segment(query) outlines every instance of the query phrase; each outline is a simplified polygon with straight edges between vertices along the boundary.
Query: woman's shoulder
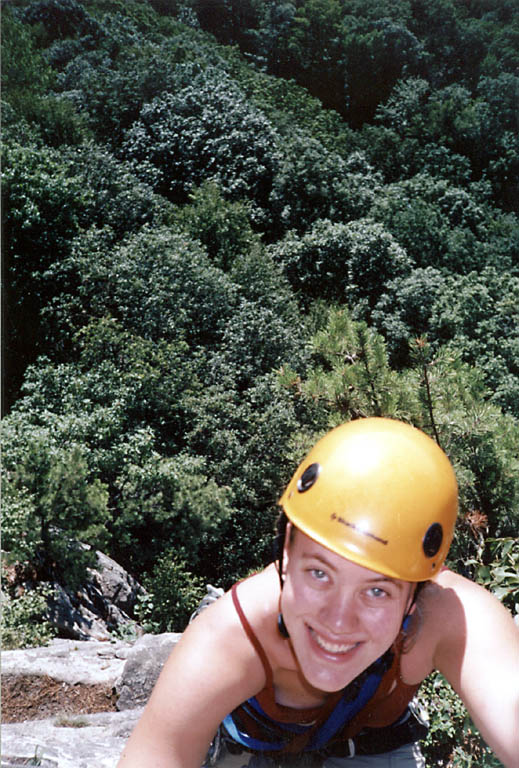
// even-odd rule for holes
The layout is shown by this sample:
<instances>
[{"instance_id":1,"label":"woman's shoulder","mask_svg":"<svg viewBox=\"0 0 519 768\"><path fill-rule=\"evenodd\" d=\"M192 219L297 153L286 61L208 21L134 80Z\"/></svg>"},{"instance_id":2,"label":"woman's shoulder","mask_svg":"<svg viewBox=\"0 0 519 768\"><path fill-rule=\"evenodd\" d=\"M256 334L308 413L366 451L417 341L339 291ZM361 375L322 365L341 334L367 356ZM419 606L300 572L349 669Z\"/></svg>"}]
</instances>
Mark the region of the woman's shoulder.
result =
<instances>
[{"instance_id":1,"label":"woman's shoulder","mask_svg":"<svg viewBox=\"0 0 519 768\"><path fill-rule=\"evenodd\" d=\"M464 617L465 604L481 598L482 588L460 575L448 569L445 569L424 584L417 600L414 624L415 628L409 644L409 650L404 653L401 664L401 668L406 682L416 683L423 679L436 668L439 649L452 644L456 645L462 642L466 624Z\"/></svg>"},{"instance_id":2,"label":"woman's shoulder","mask_svg":"<svg viewBox=\"0 0 519 768\"><path fill-rule=\"evenodd\" d=\"M510 634L511 617L509 613L489 591L475 582L449 569L445 569L426 584L422 590L419 599L420 624L415 644L412 649L411 654L423 661L425 667L430 664L431 668L442 668L445 658L463 657L467 648L473 647L475 637L487 636L489 626L496 630Z\"/></svg>"},{"instance_id":3,"label":"woman's shoulder","mask_svg":"<svg viewBox=\"0 0 519 768\"><path fill-rule=\"evenodd\" d=\"M253 646L236 610L231 590L201 611L186 627L163 668L147 707L137 740L138 744L162 745L164 753L175 743L182 754L198 755L196 764L201 765L200 745L209 743L217 728L226 715L244 701L257 694L265 686L266 676L264 667ZM236 591L243 603L249 604L249 593L258 589L257 585L265 582L265 577L258 575L238 585Z\"/></svg>"},{"instance_id":4,"label":"woman's shoulder","mask_svg":"<svg viewBox=\"0 0 519 768\"><path fill-rule=\"evenodd\" d=\"M448 568L444 569L426 584L422 592L421 599L428 613L435 619L440 614L445 617L452 615L459 618L460 613L470 608L473 604L477 605L495 602L495 598L483 587L472 580ZM442 630L441 624L437 629Z\"/></svg>"},{"instance_id":5,"label":"woman's shoulder","mask_svg":"<svg viewBox=\"0 0 519 768\"><path fill-rule=\"evenodd\" d=\"M276 566L272 564L260 572L234 585L235 596L233 602L236 609L242 613L242 623L248 624L258 641L263 647L268 655L275 651L281 640L277 627L277 623L281 590L279 576Z\"/></svg>"},{"instance_id":6,"label":"woman's shoulder","mask_svg":"<svg viewBox=\"0 0 519 768\"><path fill-rule=\"evenodd\" d=\"M244 700L262 688L265 683L265 671L246 627L247 622L255 635L261 636L262 625L268 626L267 616L274 613L275 598L267 596L270 591L275 592L273 587L268 588L271 578L268 573L262 572L234 585L234 590L246 620L241 620L231 589L199 613L185 629L172 655L169 666L177 676L181 670L183 679L189 680L191 675L194 680L202 676L209 676L222 688L229 687L240 692Z\"/></svg>"},{"instance_id":7,"label":"woman's shoulder","mask_svg":"<svg viewBox=\"0 0 519 768\"><path fill-rule=\"evenodd\" d=\"M276 611L279 600L280 588L280 582L278 572L274 562L264 569L253 574L235 583L233 587L238 597L240 604L243 603L249 614L257 614L268 613L272 611Z\"/></svg>"},{"instance_id":8,"label":"woman's shoulder","mask_svg":"<svg viewBox=\"0 0 519 768\"><path fill-rule=\"evenodd\" d=\"M264 652L274 676L280 669L287 670L293 670L296 665L290 645L280 633L278 627L281 589L279 575L276 565L272 564L260 572L235 585L236 597L243 614L255 637Z\"/></svg>"},{"instance_id":9,"label":"woman's shoulder","mask_svg":"<svg viewBox=\"0 0 519 768\"><path fill-rule=\"evenodd\" d=\"M433 639L436 645L448 639L457 640L465 634L467 615L497 602L489 592L473 581L451 570L446 568L425 584L420 594L419 603L423 624L423 632Z\"/></svg>"},{"instance_id":10,"label":"woman's shoulder","mask_svg":"<svg viewBox=\"0 0 519 768\"><path fill-rule=\"evenodd\" d=\"M203 637L210 638L212 643L228 647L230 642L236 643L246 651L251 651L250 629L260 640L266 629L275 623L279 599L279 581L274 566L269 566L263 570L235 583L231 589L200 613L184 631L186 642L201 642Z\"/></svg>"}]
</instances>

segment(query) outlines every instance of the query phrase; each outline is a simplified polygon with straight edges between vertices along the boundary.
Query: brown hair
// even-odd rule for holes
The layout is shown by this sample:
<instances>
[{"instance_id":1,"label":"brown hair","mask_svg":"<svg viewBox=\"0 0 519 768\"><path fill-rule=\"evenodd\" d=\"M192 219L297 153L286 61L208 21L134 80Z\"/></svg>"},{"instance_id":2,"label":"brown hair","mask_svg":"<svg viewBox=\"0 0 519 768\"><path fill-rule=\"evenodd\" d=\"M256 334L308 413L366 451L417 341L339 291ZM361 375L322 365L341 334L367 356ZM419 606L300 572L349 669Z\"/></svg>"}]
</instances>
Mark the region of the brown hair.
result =
<instances>
[{"instance_id":1,"label":"brown hair","mask_svg":"<svg viewBox=\"0 0 519 768\"><path fill-rule=\"evenodd\" d=\"M416 642L423 622L423 590L429 581L417 582L411 604L402 625L403 642L402 645L402 652L405 653L409 652ZM405 627L407 617L410 623ZM409 613L413 607L414 609L412 614Z\"/></svg>"}]
</instances>

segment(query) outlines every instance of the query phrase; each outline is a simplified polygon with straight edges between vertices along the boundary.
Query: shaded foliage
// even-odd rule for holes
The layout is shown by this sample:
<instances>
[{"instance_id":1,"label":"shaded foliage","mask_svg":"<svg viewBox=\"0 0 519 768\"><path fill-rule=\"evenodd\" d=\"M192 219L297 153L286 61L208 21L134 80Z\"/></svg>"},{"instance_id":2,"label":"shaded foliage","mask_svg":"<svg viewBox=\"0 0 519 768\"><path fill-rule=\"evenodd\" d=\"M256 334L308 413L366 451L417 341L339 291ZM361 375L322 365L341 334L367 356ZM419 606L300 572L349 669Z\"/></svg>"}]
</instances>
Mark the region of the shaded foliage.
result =
<instances>
[{"instance_id":1,"label":"shaded foliage","mask_svg":"<svg viewBox=\"0 0 519 768\"><path fill-rule=\"evenodd\" d=\"M294 232L288 233L286 237L271 247L272 257L282 265L294 289L300 297L303 306L313 299L318 298L333 302L347 302L352 305L365 303L369 308L377 301L379 291L387 280L411 270L411 262L407 255L390 233L380 224L370 219L358 219L347 224L333 223L328 220L317 221L307 233L300 237Z\"/></svg>"},{"instance_id":2,"label":"shaded foliage","mask_svg":"<svg viewBox=\"0 0 519 768\"><path fill-rule=\"evenodd\" d=\"M376 414L405 419L437 438L454 463L460 486L460 513L449 565L490 586L511 607L515 588L507 539L516 535L519 491L518 394L517 53L518 15L513 0L397 0L224 0L140 1L15 0L2 13L4 293L7 385L3 467L4 549L38 576L77 583L95 547L102 547L146 583L151 593L140 614L152 628L182 630L203 582L225 586L269 561L278 499L292 471L315 438L340 421ZM432 716L436 745L425 744L429 759L469 764L473 746L483 767L492 764L453 698L433 681L432 699L446 704ZM36 590L24 606L13 599L10 642L33 642L27 623L44 617L44 599Z\"/></svg>"},{"instance_id":3,"label":"shaded foliage","mask_svg":"<svg viewBox=\"0 0 519 768\"><path fill-rule=\"evenodd\" d=\"M137 175L150 182L157 191L175 202L186 202L189 191L206 179L214 179L231 199L249 198L260 208L264 207L268 198L277 162L275 131L263 115L250 106L232 81L224 79L219 72L209 72L194 78L190 85L174 93L168 93L143 107L138 120L127 132L122 145L122 154L132 161Z\"/></svg>"},{"instance_id":4,"label":"shaded foliage","mask_svg":"<svg viewBox=\"0 0 519 768\"><path fill-rule=\"evenodd\" d=\"M5 401L2 489L4 509L3 549L36 582L23 601L10 594L5 641L16 645L46 640L45 601L36 583L41 577L76 584L99 546L144 582L149 591L137 617L153 630L182 630L205 582L225 586L269 562L278 499L295 466L317 437L342 420L381 414L414 423L438 440L454 463L460 487L460 514L448 564L484 584L515 610L514 552L507 542L517 533L519 492L518 293L517 10L513 0L296 0L181 0L94 0L12 0L2 12L3 165ZM493 761L452 693L434 679L425 688L433 703L431 739L423 745L429 761L468 766L474 756L487 768Z\"/></svg>"},{"instance_id":5,"label":"shaded foliage","mask_svg":"<svg viewBox=\"0 0 519 768\"><path fill-rule=\"evenodd\" d=\"M34 361L37 354L53 348L53 353L63 348L64 340L49 332L55 325L54 309L46 331L42 328L40 318L63 286L74 239L89 227L103 225L107 249L127 233L137 230L147 222L155 224L169 220L168 203L156 197L148 187L138 182L125 166L100 147L88 144L80 148L58 150L42 144L38 141L21 142L8 131L3 141L3 235L5 246L3 254L3 275L9 275L4 294L4 314L5 366L7 385L4 395L8 407L16 396L26 366ZM74 286L78 283L79 274L71 269L69 283Z\"/></svg>"},{"instance_id":6,"label":"shaded foliage","mask_svg":"<svg viewBox=\"0 0 519 768\"><path fill-rule=\"evenodd\" d=\"M274 179L269 203L273 214L273 234L278 236L288 229L293 229L302 234L320 219L328 219L337 222L360 218L368 213L381 184L381 179L361 153L355 152L344 158L339 154L327 150L319 141L310 139L304 135L295 135L284 147L284 155Z\"/></svg>"}]
</instances>

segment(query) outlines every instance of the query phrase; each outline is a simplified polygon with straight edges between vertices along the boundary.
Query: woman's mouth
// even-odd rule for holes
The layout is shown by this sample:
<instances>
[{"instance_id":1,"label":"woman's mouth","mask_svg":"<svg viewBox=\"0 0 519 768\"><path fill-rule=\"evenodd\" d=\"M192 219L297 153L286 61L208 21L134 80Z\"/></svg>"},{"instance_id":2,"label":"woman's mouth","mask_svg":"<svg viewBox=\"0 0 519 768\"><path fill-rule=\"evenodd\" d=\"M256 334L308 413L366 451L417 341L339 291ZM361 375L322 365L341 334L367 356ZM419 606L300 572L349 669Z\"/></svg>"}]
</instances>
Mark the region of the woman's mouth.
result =
<instances>
[{"instance_id":1,"label":"woman's mouth","mask_svg":"<svg viewBox=\"0 0 519 768\"><path fill-rule=\"evenodd\" d=\"M310 627L308 627L313 638L319 647L326 652L335 655L347 653L357 647L360 643L334 643L327 640Z\"/></svg>"}]
</instances>

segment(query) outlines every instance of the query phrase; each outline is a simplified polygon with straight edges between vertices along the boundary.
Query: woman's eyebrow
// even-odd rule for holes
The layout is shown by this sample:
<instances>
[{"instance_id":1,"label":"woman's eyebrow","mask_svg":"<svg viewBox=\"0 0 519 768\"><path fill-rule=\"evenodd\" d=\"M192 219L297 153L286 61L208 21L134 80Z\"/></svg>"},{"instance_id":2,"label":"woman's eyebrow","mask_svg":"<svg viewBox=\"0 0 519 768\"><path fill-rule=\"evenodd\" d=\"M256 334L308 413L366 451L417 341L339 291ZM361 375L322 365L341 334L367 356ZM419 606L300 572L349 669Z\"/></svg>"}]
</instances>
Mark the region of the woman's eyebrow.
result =
<instances>
[{"instance_id":1,"label":"woman's eyebrow","mask_svg":"<svg viewBox=\"0 0 519 768\"><path fill-rule=\"evenodd\" d=\"M301 556L303 559L310 560L317 560L328 568L331 569L336 570L335 566L324 557L322 555L310 552L303 552Z\"/></svg>"}]
</instances>

